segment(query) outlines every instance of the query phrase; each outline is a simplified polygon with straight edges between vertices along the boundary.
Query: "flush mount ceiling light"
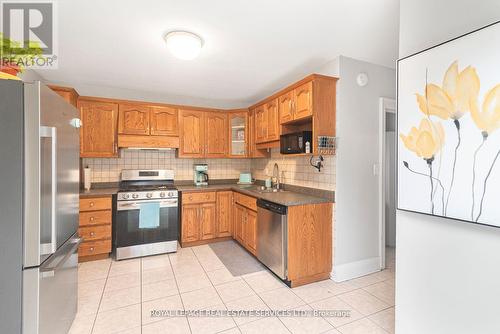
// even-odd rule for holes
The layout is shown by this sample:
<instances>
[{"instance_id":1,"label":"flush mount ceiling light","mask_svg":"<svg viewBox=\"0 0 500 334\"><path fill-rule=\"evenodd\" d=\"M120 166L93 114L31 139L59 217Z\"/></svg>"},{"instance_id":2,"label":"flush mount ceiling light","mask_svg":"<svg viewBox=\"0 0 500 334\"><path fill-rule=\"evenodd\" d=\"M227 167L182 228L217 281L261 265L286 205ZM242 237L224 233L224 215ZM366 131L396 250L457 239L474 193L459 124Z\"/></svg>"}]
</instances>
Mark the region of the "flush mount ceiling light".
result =
<instances>
[{"instance_id":1,"label":"flush mount ceiling light","mask_svg":"<svg viewBox=\"0 0 500 334\"><path fill-rule=\"evenodd\" d=\"M164 37L167 47L172 54L176 57L180 59L187 60L191 60L197 57L200 53L203 43L201 37L193 33L185 31L174 31L167 33Z\"/></svg>"}]
</instances>

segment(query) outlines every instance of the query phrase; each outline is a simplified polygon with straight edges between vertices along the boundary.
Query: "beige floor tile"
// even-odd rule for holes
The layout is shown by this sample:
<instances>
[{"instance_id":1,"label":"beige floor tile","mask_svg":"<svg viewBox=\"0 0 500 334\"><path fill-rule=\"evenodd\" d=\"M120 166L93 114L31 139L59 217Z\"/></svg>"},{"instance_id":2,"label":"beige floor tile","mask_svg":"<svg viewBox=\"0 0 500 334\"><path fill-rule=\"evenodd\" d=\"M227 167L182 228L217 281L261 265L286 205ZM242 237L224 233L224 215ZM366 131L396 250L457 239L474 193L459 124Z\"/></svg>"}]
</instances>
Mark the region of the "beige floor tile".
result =
<instances>
[{"instance_id":1,"label":"beige floor tile","mask_svg":"<svg viewBox=\"0 0 500 334\"><path fill-rule=\"evenodd\" d=\"M179 291L175 280L174 278L156 282L149 284L142 284L142 301L147 301L179 294Z\"/></svg>"},{"instance_id":2,"label":"beige floor tile","mask_svg":"<svg viewBox=\"0 0 500 334\"><path fill-rule=\"evenodd\" d=\"M131 259L133 260L124 260L123 262L119 261L114 261L111 266L108 277L113 277L126 274L136 273L140 273L141 269L141 262L135 259Z\"/></svg>"},{"instance_id":3,"label":"beige floor tile","mask_svg":"<svg viewBox=\"0 0 500 334\"><path fill-rule=\"evenodd\" d=\"M108 275L109 269L109 265L108 268L90 268L86 269L85 267L80 267L78 270L78 281L80 282L84 282L102 279L106 279Z\"/></svg>"},{"instance_id":4,"label":"beige floor tile","mask_svg":"<svg viewBox=\"0 0 500 334\"><path fill-rule=\"evenodd\" d=\"M339 331L333 328L333 329L327 331L321 334L341 334Z\"/></svg>"},{"instance_id":5,"label":"beige floor tile","mask_svg":"<svg viewBox=\"0 0 500 334\"><path fill-rule=\"evenodd\" d=\"M98 260L79 263L79 269L83 270L96 269L109 269L110 266L112 262L112 258L108 258L106 259Z\"/></svg>"},{"instance_id":6,"label":"beige floor tile","mask_svg":"<svg viewBox=\"0 0 500 334\"><path fill-rule=\"evenodd\" d=\"M388 333L367 318L363 318L363 319L355 321L351 323L337 328L342 334L386 334Z\"/></svg>"},{"instance_id":7,"label":"beige floor tile","mask_svg":"<svg viewBox=\"0 0 500 334\"><path fill-rule=\"evenodd\" d=\"M333 297L335 294L330 291L326 288L322 282L317 282L294 288L292 289L294 293L302 299L307 303L309 303L328 298Z\"/></svg>"},{"instance_id":8,"label":"beige floor tile","mask_svg":"<svg viewBox=\"0 0 500 334\"><path fill-rule=\"evenodd\" d=\"M375 273L364 276L354 279L347 281L350 284L357 288L362 288L366 286L381 282L387 279L389 279L383 276L387 274L382 275L378 272L376 273Z\"/></svg>"},{"instance_id":9,"label":"beige floor tile","mask_svg":"<svg viewBox=\"0 0 500 334\"><path fill-rule=\"evenodd\" d=\"M141 327L141 313L140 304L135 304L137 305L133 305L109 311L103 312L98 313L95 323L94 327L93 334L108 334L126 330L137 327Z\"/></svg>"},{"instance_id":10,"label":"beige floor tile","mask_svg":"<svg viewBox=\"0 0 500 334\"><path fill-rule=\"evenodd\" d=\"M381 300L375 297L369 293L362 289L359 289L337 296L341 299L350 305L358 311L364 315L367 316L380 311L389 307L389 305Z\"/></svg>"},{"instance_id":11,"label":"beige floor tile","mask_svg":"<svg viewBox=\"0 0 500 334\"><path fill-rule=\"evenodd\" d=\"M86 315L95 314L98 312L99 304L101 299L101 295L88 295L90 296L78 297L78 314L81 315Z\"/></svg>"},{"instance_id":12,"label":"beige floor tile","mask_svg":"<svg viewBox=\"0 0 500 334\"><path fill-rule=\"evenodd\" d=\"M231 282L219 285L215 287L220 296L224 303L230 302L230 301L246 297L248 296L255 295L255 292L250 288L246 282L242 280Z\"/></svg>"},{"instance_id":13,"label":"beige floor tile","mask_svg":"<svg viewBox=\"0 0 500 334\"><path fill-rule=\"evenodd\" d=\"M225 267L223 268L212 271L208 271L207 274L209 278L213 285L217 285L234 281L241 280L241 276L233 276L230 271L226 268Z\"/></svg>"},{"instance_id":14,"label":"beige floor tile","mask_svg":"<svg viewBox=\"0 0 500 334\"><path fill-rule=\"evenodd\" d=\"M147 257L142 258L142 270L148 270L161 268L166 267L170 268L171 267L170 263L169 256L168 254L161 254L163 255L159 255Z\"/></svg>"},{"instance_id":15,"label":"beige floor tile","mask_svg":"<svg viewBox=\"0 0 500 334\"><path fill-rule=\"evenodd\" d=\"M259 296L255 295L250 296L239 299L226 303L227 309L234 311L268 311L269 309ZM243 324L264 318L263 317L249 316L243 315L241 316L236 316L232 318L236 323L239 326Z\"/></svg>"},{"instance_id":16,"label":"beige floor tile","mask_svg":"<svg viewBox=\"0 0 500 334\"><path fill-rule=\"evenodd\" d=\"M260 271L252 274L244 275L243 278L250 286L256 293L258 293L272 290L285 287L285 285L274 276L274 275L267 271Z\"/></svg>"},{"instance_id":17,"label":"beige floor tile","mask_svg":"<svg viewBox=\"0 0 500 334\"><path fill-rule=\"evenodd\" d=\"M92 295L102 295L106 281L106 279L98 279L96 280L89 281L83 282L78 282L78 296L80 297L84 297Z\"/></svg>"},{"instance_id":18,"label":"beige floor tile","mask_svg":"<svg viewBox=\"0 0 500 334\"><path fill-rule=\"evenodd\" d=\"M192 333L201 334L211 334L218 333L222 331L236 327L236 325L232 318L228 316L221 316L199 317L191 317L187 316L188 320ZM226 310L226 307L222 304L214 305L208 308L208 310Z\"/></svg>"},{"instance_id":19,"label":"beige floor tile","mask_svg":"<svg viewBox=\"0 0 500 334\"><path fill-rule=\"evenodd\" d=\"M319 282L320 286L321 285L334 295L336 295L348 292L357 289L357 287L349 283L349 281L342 282L338 283L330 279L329 279Z\"/></svg>"},{"instance_id":20,"label":"beige floor tile","mask_svg":"<svg viewBox=\"0 0 500 334\"><path fill-rule=\"evenodd\" d=\"M205 272L201 265L197 262L195 263L184 263L177 265L172 265L172 268L175 275L177 277L191 276L204 274Z\"/></svg>"},{"instance_id":21,"label":"beige floor tile","mask_svg":"<svg viewBox=\"0 0 500 334\"><path fill-rule=\"evenodd\" d=\"M104 290L106 292L114 290L117 290L139 286L141 281L141 276L140 271L136 273L126 274L113 277L109 277L106 282Z\"/></svg>"},{"instance_id":22,"label":"beige floor tile","mask_svg":"<svg viewBox=\"0 0 500 334\"><path fill-rule=\"evenodd\" d=\"M292 317L279 317L282 322L292 333L297 334L319 334L329 330L333 328L327 321L320 316L296 316ZM309 306L305 305L293 310L300 311L312 311L313 309Z\"/></svg>"},{"instance_id":23,"label":"beige floor tile","mask_svg":"<svg viewBox=\"0 0 500 334\"><path fill-rule=\"evenodd\" d=\"M221 332L218 334L241 334L241 332L238 327L234 327L236 328L232 328Z\"/></svg>"},{"instance_id":24,"label":"beige floor tile","mask_svg":"<svg viewBox=\"0 0 500 334\"><path fill-rule=\"evenodd\" d=\"M259 293L259 295L271 310L286 310L296 308L300 306L305 304L305 302L293 293L292 290L287 287Z\"/></svg>"},{"instance_id":25,"label":"beige floor tile","mask_svg":"<svg viewBox=\"0 0 500 334\"><path fill-rule=\"evenodd\" d=\"M216 291L213 287L208 287L197 290L180 294L186 310L194 310L205 309L210 306L222 304L222 301Z\"/></svg>"},{"instance_id":26,"label":"beige floor tile","mask_svg":"<svg viewBox=\"0 0 500 334\"><path fill-rule=\"evenodd\" d=\"M355 309L337 297L332 297L327 299L316 302L310 304L311 307L316 310L327 311L339 311L337 312L346 311L350 312L348 316L340 316L341 314L340 312L338 316L324 317L329 323L335 327L341 326L348 323L361 319L363 315Z\"/></svg>"},{"instance_id":27,"label":"beige floor tile","mask_svg":"<svg viewBox=\"0 0 500 334\"><path fill-rule=\"evenodd\" d=\"M209 259L211 260L205 259L207 260L200 260L200 262L205 271L211 271L219 269L225 268L225 265L216 257L213 259Z\"/></svg>"},{"instance_id":28,"label":"beige floor tile","mask_svg":"<svg viewBox=\"0 0 500 334\"><path fill-rule=\"evenodd\" d=\"M370 321L371 320L380 327L387 331L388 333L393 334L395 333L395 309L396 308L392 307L390 308L382 311L369 316Z\"/></svg>"},{"instance_id":29,"label":"beige floor tile","mask_svg":"<svg viewBox=\"0 0 500 334\"><path fill-rule=\"evenodd\" d=\"M142 334L162 334L166 333L171 334L191 334L190 328L186 317L175 317L171 318L144 325L142 328Z\"/></svg>"},{"instance_id":30,"label":"beige floor tile","mask_svg":"<svg viewBox=\"0 0 500 334\"><path fill-rule=\"evenodd\" d=\"M273 334L287 334L291 333L288 330L278 318L274 317L268 317L270 318L265 318L255 321L247 323L239 327L241 332L244 334L268 334L266 333Z\"/></svg>"},{"instance_id":31,"label":"beige floor tile","mask_svg":"<svg viewBox=\"0 0 500 334\"><path fill-rule=\"evenodd\" d=\"M149 270L143 270L142 273L142 284L150 284L156 282L174 278L174 275L172 270L171 267L159 267L161 268L157 268Z\"/></svg>"},{"instance_id":32,"label":"beige floor tile","mask_svg":"<svg viewBox=\"0 0 500 334\"><path fill-rule=\"evenodd\" d=\"M142 323L143 325L167 319L170 317L166 314L161 312L168 311L180 311L184 310L183 305L181 299L179 295L175 295L150 301L142 303Z\"/></svg>"},{"instance_id":33,"label":"beige floor tile","mask_svg":"<svg viewBox=\"0 0 500 334\"><path fill-rule=\"evenodd\" d=\"M141 334L141 326L140 326L114 333L112 334Z\"/></svg>"},{"instance_id":34,"label":"beige floor tile","mask_svg":"<svg viewBox=\"0 0 500 334\"><path fill-rule=\"evenodd\" d=\"M194 253L191 249L192 248L181 248L179 247L176 253L172 253L168 254L170 261L172 265L191 261L197 261L196 257Z\"/></svg>"},{"instance_id":35,"label":"beige floor tile","mask_svg":"<svg viewBox=\"0 0 500 334\"><path fill-rule=\"evenodd\" d=\"M125 289L108 291L103 294L101 302L99 308L99 312L101 312L115 309L130 305L137 304L141 302L141 294L140 287L134 287L132 288L127 288Z\"/></svg>"},{"instance_id":36,"label":"beige floor tile","mask_svg":"<svg viewBox=\"0 0 500 334\"><path fill-rule=\"evenodd\" d=\"M385 281L383 282L378 283L362 288L371 294L385 302L390 306L394 306L395 304L395 291L394 286L393 286Z\"/></svg>"},{"instance_id":37,"label":"beige floor tile","mask_svg":"<svg viewBox=\"0 0 500 334\"><path fill-rule=\"evenodd\" d=\"M88 315L81 315L77 314L75 318L68 334L91 334L94 323L96 316L96 314Z\"/></svg>"},{"instance_id":38,"label":"beige floor tile","mask_svg":"<svg viewBox=\"0 0 500 334\"><path fill-rule=\"evenodd\" d=\"M177 282L180 293L188 292L212 286L212 284L209 279L207 275L203 272L196 275L184 276L176 277Z\"/></svg>"}]
</instances>

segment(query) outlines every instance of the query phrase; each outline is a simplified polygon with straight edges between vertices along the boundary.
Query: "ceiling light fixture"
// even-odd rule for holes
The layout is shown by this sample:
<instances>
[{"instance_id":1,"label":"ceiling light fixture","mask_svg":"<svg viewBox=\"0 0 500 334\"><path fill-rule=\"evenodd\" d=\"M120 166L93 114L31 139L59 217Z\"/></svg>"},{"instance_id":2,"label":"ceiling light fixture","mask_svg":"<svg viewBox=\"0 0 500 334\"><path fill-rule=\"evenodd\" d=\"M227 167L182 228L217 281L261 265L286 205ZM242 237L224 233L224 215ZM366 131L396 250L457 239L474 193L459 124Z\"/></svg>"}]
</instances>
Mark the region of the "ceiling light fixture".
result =
<instances>
[{"instance_id":1,"label":"ceiling light fixture","mask_svg":"<svg viewBox=\"0 0 500 334\"><path fill-rule=\"evenodd\" d=\"M191 60L197 57L200 53L203 43L201 37L193 33L185 31L174 31L167 33L164 37L167 47L172 54L176 57L180 59L187 60Z\"/></svg>"}]
</instances>

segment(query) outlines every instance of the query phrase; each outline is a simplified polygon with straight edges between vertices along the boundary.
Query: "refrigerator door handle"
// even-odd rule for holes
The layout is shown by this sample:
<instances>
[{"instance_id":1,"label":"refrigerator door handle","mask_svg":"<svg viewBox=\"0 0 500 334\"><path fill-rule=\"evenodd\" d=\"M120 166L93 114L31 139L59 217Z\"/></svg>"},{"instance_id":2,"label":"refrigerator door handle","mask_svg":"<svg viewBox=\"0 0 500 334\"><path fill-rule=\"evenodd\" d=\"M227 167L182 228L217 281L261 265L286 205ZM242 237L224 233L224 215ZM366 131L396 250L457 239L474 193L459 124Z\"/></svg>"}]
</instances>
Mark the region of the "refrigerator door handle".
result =
<instances>
[{"instance_id":1,"label":"refrigerator door handle","mask_svg":"<svg viewBox=\"0 0 500 334\"><path fill-rule=\"evenodd\" d=\"M63 257L56 265L52 266L44 266L40 267L41 276L42 278L51 277L55 276L55 271L57 271L78 248L81 243L84 240L81 238L75 238L69 241L72 244L70 248Z\"/></svg>"},{"instance_id":2,"label":"refrigerator door handle","mask_svg":"<svg viewBox=\"0 0 500 334\"><path fill-rule=\"evenodd\" d=\"M57 248L57 229L56 231L57 223L56 219L57 215L56 209L57 193L57 127L40 126L40 137L51 138L51 242L46 244L42 244L40 249L41 255L51 254L56 252Z\"/></svg>"}]
</instances>

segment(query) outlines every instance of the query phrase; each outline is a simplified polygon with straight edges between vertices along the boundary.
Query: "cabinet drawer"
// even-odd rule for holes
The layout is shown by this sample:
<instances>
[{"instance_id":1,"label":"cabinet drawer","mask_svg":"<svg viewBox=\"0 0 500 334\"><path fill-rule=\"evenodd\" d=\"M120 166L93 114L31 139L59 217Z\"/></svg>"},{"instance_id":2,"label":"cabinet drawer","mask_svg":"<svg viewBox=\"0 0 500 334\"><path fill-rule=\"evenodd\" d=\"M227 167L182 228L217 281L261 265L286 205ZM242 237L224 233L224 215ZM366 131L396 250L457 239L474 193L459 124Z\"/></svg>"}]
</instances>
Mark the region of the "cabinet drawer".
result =
<instances>
[{"instance_id":1,"label":"cabinet drawer","mask_svg":"<svg viewBox=\"0 0 500 334\"><path fill-rule=\"evenodd\" d=\"M80 211L85 211L104 210L108 210L112 208L111 201L111 197L98 197L94 198L81 198L80 201Z\"/></svg>"},{"instance_id":2,"label":"cabinet drawer","mask_svg":"<svg viewBox=\"0 0 500 334\"><path fill-rule=\"evenodd\" d=\"M107 225L92 226L86 227L80 227L79 229L79 233L80 237L84 239L84 241L88 241L104 239L111 239L111 225L109 224Z\"/></svg>"},{"instance_id":3,"label":"cabinet drawer","mask_svg":"<svg viewBox=\"0 0 500 334\"><path fill-rule=\"evenodd\" d=\"M112 214L110 210L105 210L107 211L98 211L80 212L79 219L79 226L106 225L106 224L110 225L112 221Z\"/></svg>"},{"instance_id":4,"label":"cabinet drawer","mask_svg":"<svg viewBox=\"0 0 500 334\"><path fill-rule=\"evenodd\" d=\"M195 192L191 193L186 193L182 195L182 203L185 204L193 204L200 203L215 202L216 200L216 192Z\"/></svg>"},{"instance_id":5,"label":"cabinet drawer","mask_svg":"<svg viewBox=\"0 0 500 334\"><path fill-rule=\"evenodd\" d=\"M85 256L95 255L108 253L111 252L111 240L104 240L100 241L93 241L85 242L81 243L79 249L78 253L80 257Z\"/></svg>"},{"instance_id":6,"label":"cabinet drawer","mask_svg":"<svg viewBox=\"0 0 500 334\"><path fill-rule=\"evenodd\" d=\"M256 211L257 211L257 209L256 198L239 193L235 192L234 195L235 202L251 210Z\"/></svg>"}]
</instances>

